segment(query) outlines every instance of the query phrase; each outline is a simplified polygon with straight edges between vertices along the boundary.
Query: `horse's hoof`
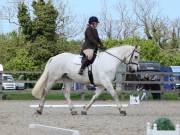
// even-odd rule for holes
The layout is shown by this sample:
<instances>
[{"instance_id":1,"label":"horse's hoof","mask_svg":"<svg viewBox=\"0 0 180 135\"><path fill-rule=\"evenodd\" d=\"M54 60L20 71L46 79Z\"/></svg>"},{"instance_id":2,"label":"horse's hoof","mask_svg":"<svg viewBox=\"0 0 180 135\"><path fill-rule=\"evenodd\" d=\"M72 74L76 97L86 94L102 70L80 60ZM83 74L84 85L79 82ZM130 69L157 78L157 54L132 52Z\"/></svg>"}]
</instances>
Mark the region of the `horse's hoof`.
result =
<instances>
[{"instance_id":1,"label":"horse's hoof","mask_svg":"<svg viewBox=\"0 0 180 135\"><path fill-rule=\"evenodd\" d=\"M76 111L71 111L71 115L78 115L78 112Z\"/></svg>"},{"instance_id":2,"label":"horse's hoof","mask_svg":"<svg viewBox=\"0 0 180 135\"><path fill-rule=\"evenodd\" d=\"M38 110L36 110L35 114L37 114L41 115L42 113L42 111Z\"/></svg>"},{"instance_id":3,"label":"horse's hoof","mask_svg":"<svg viewBox=\"0 0 180 135\"><path fill-rule=\"evenodd\" d=\"M81 111L81 115L87 115L87 111L83 110Z\"/></svg>"},{"instance_id":4,"label":"horse's hoof","mask_svg":"<svg viewBox=\"0 0 180 135\"><path fill-rule=\"evenodd\" d=\"M122 116L126 116L127 114L125 110L121 110L120 113Z\"/></svg>"}]
</instances>

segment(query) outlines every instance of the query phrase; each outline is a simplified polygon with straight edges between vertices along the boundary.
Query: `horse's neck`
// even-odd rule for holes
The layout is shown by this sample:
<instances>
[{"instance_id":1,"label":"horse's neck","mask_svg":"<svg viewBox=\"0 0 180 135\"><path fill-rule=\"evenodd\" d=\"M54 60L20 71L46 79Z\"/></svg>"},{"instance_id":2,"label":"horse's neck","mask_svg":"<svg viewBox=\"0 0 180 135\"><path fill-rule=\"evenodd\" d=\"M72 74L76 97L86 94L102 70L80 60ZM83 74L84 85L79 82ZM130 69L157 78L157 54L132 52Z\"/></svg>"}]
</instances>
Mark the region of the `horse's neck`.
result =
<instances>
[{"instance_id":1,"label":"horse's neck","mask_svg":"<svg viewBox=\"0 0 180 135\"><path fill-rule=\"evenodd\" d=\"M123 59L125 56L126 58L126 56L128 49L126 48L121 47L117 47L117 48L110 49L108 52L108 50L106 51L121 59Z\"/></svg>"},{"instance_id":2,"label":"horse's neck","mask_svg":"<svg viewBox=\"0 0 180 135\"><path fill-rule=\"evenodd\" d=\"M113 77L114 77L118 67L119 67L122 62L123 58L127 55L127 51L119 48L115 48L113 49L108 50L106 51L109 52L107 53L105 52L104 51L101 55L100 53L99 60L97 60L97 64L102 68L100 69L104 69L104 71L111 74L113 79ZM112 54L111 56L110 54L107 54L110 53ZM114 55L113 57L112 55ZM121 60L119 60L120 58Z\"/></svg>"}]
</instances>

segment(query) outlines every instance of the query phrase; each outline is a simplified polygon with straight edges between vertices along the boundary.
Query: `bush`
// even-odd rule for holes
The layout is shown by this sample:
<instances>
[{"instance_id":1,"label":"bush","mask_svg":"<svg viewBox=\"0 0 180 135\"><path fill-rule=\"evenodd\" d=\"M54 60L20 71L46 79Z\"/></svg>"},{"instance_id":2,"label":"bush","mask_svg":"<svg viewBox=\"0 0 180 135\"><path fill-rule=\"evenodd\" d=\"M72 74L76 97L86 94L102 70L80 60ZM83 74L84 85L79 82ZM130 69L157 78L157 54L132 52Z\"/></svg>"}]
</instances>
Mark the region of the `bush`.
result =
<instances>
[{"instance_id":1,"label":"bush","mask_svg":"<svg viewBox=\"0 0 180 135\"><path fill-rule=\"evenodd\" d=\"M157 130L175 130L175 127L171 120L167 118L158 118L158 119L154 121L153 125L156 124L157 124Z\"/></svg>"}]
</instances>

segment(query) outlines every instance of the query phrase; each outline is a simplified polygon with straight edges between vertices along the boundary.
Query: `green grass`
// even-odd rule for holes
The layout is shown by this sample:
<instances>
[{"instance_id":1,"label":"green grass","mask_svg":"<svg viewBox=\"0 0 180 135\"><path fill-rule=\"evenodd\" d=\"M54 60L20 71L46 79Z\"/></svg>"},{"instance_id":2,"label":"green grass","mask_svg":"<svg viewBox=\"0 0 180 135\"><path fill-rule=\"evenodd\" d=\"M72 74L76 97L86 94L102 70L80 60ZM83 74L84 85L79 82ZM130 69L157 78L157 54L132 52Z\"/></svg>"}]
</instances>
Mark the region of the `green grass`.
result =
<instances>
[{"instance_id":1,"label":"green grass","mask_svg":"<svg viewBox=\"0 0 180 135\"><path fill-rule=\"evenodd\" d=\"M35 100L35 98L31 95L31 91L29 90L25 90L27 91L4 91L3 94L4 95L3 98L7 100ZM87 91L83 92L71 92L71 99L74 100L90 100L94 94L94 92L92 91ZM62 91L51 91L46 98L48 100L65 100L64 93L63 95ZM162 99L165 100L180 100L180 95L177 94L179 93L173 92L168 92L163 94L162 95ZM134 94L132 95L137 95L139 93L141 94L141 92L121 92L122 93L118 93L119 99L122 100L129 100L129 95ZM107 92L105 91L99 96L97 100L111 100L113 99L111 95ZM151 95L150 100L152 100L152 96Z\"/></svg>"},{"instance_id":2,"label":"green grass","mask_svg":"<svg viewBox=\"0 0 180 135\"><path fill-rule=\"evenodd\" d=\"M36 99L32 96L31 91L14 91L10 92L4 92L4 95L6 96L4 96L6 100L34 100ZM48 100L63 100L65 99L63 94L59 92L50 92L46 98Z\"/></svg>"},{"instance_id":3,"label":"green grass","mask_svg":"<svg viewBox=\"0 0 180 135\"><path fill-rule=\"evenodd\" d=\"M167 92L163 94L162 97L164 100L180 100L180 92L179 94L176 92Z\"/></svg>"}]
</instances>

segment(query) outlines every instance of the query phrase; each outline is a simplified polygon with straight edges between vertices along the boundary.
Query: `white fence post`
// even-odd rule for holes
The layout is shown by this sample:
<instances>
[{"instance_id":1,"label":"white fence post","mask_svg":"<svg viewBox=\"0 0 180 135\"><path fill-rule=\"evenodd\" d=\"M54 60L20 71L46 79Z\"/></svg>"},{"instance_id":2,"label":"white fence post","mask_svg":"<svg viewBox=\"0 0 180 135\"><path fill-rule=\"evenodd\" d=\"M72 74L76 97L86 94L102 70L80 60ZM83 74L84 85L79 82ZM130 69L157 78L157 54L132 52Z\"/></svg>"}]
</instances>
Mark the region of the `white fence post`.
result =
<instances>
[{"instance_id":1,"label":"white fence post","mask_svg":"<svg viewBox=\"0 0 180 135\"><path fill-rule=\"evenodd\" d=\"M0 100L2 100L3 96L2 83L2 73L4 72L0 71Z\"/></svg>"},{"instance_id":2,"label":"white fence post","mask_svg":"<svg viewBox=\"0 0 180 135\"><path fill-rule=\"evenodd\" d=\"M151 127L149 122L148 121L146 128L146 135L151 135Z\"/></svg>"},{"instance_id":3,"label":"white fence post","mask_svg":"<svg viewBox=\"0 0 180 135\"><path fill-rule=\"evenodd\" d=\"M176 130L177 134L179 134L180 135L180 129L179 124L176 124Z\"/></svg>"}]
</instances>

